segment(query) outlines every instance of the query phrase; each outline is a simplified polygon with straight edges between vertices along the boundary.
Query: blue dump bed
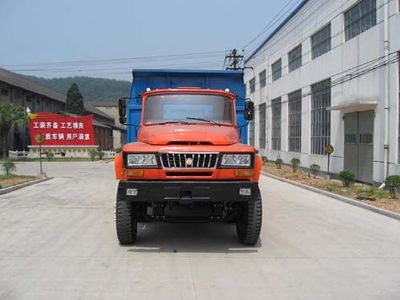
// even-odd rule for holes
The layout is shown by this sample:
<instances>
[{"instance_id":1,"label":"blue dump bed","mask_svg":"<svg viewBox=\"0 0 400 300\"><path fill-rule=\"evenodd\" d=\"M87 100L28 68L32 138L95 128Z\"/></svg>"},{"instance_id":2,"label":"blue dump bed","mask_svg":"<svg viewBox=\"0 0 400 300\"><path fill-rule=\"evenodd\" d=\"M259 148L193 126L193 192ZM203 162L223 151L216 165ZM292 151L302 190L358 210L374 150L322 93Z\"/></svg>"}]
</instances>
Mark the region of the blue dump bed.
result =
<instances>
[{"instance_id":1,"label":"blue dump bed","mask_svg":"<svg viewBox=\"0 0 400 300\"><path fill-rule=\"evenodd\" d=\"M141 110L141 104L140 95L150 88L151 90L158 89L186 87L191 87L221 90L229 89L229 91L235 94L237 98L236 103L237 123L239 127L246 124L244 117L245 95L243 76L243 71L228 71L206 70L157 70L133 69L133 76L130 100L128 107L127 120L128 125L127 142L131 142L136 141L137 131L140 124ZM241 142L247 144L247 127L244 127L240 130L241 134Z\"/></svg>"}]
</instances>

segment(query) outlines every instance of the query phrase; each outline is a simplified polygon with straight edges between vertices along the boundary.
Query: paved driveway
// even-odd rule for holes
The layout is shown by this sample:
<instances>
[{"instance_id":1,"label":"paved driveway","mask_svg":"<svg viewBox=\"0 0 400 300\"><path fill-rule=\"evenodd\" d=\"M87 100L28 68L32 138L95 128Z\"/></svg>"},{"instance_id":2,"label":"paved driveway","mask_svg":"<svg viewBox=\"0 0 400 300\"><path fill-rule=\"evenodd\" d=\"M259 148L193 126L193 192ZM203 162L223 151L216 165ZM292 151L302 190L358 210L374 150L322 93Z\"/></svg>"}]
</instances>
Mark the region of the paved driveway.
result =
<instances>
[{"instance_id":1,"label":"paved driveway","mask_svg":"<svg viewBox=\"0 0 400 300\"><path fill-rule=\"evenodd\" d=\"M260 245L256 247L244 247L237 243L234 226L217 224L150 224L140 226L138 244L132 247L120 247L115 236L113 209L116 188L112 163L60 163L52 162L45 165L48 175L56 177L52 180L8 194L0 196L0 299L251 299L400 299L400 222L272 179L262 178L261 183L264 205L264 220ZM37 173L37 163L24 163L17 166L20 171L33 174Z\"/></svg>"}]
</instances>

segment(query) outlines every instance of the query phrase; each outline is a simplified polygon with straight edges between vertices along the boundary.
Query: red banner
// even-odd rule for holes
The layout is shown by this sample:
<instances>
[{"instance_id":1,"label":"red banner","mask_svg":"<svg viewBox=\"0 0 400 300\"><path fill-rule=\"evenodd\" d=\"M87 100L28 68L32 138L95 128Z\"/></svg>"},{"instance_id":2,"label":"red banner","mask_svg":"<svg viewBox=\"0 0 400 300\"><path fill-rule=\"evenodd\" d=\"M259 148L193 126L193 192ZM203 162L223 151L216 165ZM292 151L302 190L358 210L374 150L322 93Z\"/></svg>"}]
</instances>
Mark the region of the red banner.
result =
<instances>
[{"instance_id":1,"label":"red banner","mask_svg":"<svg viewBox=\"0 0 400 300\"><path fill-rule=\"evenodd\" d=\"M51 145L73 146L76 145L95 145L95 140L93 128L93 115L83 116L77 117L61 115L49 113L39 113L37 114L31 114L30 119L30 129L31 145L38 145L35 137L42 134L43 140L42 146Z\"/></svg>"}]
</instances>

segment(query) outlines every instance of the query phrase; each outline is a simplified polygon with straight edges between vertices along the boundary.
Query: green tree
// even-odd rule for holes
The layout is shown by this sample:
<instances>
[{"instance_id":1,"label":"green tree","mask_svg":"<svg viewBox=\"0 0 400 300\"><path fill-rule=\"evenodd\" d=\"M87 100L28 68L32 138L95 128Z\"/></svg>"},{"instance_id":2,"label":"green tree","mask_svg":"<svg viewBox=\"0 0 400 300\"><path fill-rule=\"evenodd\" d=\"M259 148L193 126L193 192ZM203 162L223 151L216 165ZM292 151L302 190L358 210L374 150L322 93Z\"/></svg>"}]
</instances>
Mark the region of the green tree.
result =
<instances>
[{"instance_id":1,"label":"green tree","mask_svg":"<svg viewBox=\"0 0 400 300\"><path fill-rule=\"evenodd\" d=\"M16 126L21 126L26 117L23 107L18 107L10 103L7 103L0 105L0 137L2 145L2 153L4 160L7 156L8 152L8 136L12 128Z\"/></svg>"},{"instance_id":2,"label":"green tree","mask_svg":"<svg viewBox=\"0 0 400 300\"><path fill-rule=\"evenodd\" d=\"M11 176L11 172L16 170L16 166L14 162L10 160L7 160L3 162L2 167L5 173L7 178Z\"/></svg>"},{"instance_id":3,"label":"green tree","mask_svg":"<svg viewBox=\"0 0 400 300\"><path fill-rule=\"evenodd\" d=\"M83 98L81 94L77 85L77 84L73 83L69 89L67 93L66 104L66 112L78 115L84 115L86 111L85 110L83 102Z\"/></svg>"}]
</instances>

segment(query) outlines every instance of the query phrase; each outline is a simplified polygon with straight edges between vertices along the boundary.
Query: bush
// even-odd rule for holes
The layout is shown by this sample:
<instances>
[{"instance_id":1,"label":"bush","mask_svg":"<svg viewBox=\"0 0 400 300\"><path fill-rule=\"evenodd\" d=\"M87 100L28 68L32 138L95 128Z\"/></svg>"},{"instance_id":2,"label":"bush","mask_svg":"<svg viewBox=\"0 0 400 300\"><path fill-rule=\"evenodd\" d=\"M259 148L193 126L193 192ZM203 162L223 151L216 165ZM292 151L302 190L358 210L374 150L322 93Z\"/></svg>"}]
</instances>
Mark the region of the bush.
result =
<instances>
[{"instance_id":1,"label":"bush","mask_svg":"<svg viewBox=\"0 0 400 300\"><path fill-rule=\"evenodd\" d=\"M103 159L105 155L105 153L104 152L100 150L101 151L97 151L97 155L99 159L99 160L103 160Z\"/></svg>"},{"instance_id":2,"label":"bush","mask_svg":"<svg viewBox=\"0 0 400 300\"><path fill-rule=\"evenodd\" d=\"M317 177L319 174L320 170L320 166L317 164L312 164L310 167L311 174L315 177Z\"/></svg>"},{"instance_id":3,"label":"bush","mask_svg":"<svg viewBox=\"0 0 400 300\"><path fill-rule=\"evenodd\" d=\"M379 188L371 187L365 191L365 194L369 196L373 196L379 198L387 198L389 196L387 191L378 189Z\"/></svg>"},{"instance_id":4,"label":"bush","mask_svg":"<svg viewBox=\"0 0 400 300\"><path fill-rule=\"evenodd\" d=\"M97 154L97 150L91 150L89 153L90 158L93 162L95 159Z\"/></svg>"},{"instance_id":5,"label":"bush","mask_svg":"<svg viewBox=\"0 0 400 300\"><path fill-rule=\"evenodd\" d=\"M115 152L118 153L122 152L122 148L120 147L118 148L117 149L116 147Z\"/></svg>"},{"instance_id":6,"label":"bush","mask_svg":"<svg viewBox=\"0 0 400 300\"><path fill-rule=\"evenodd\" d=\"M298 169L300 165L300 159L296 158L292 158L291 161L293 172L297 172Z\"/></svg>"},{"instance_id":7,"label":"bush","mask_svg":"<svg viewBox=\"0 0 400 300\"><path fill-rule=\"evenodd\" d=\"M2 165L2 169L4 170L6 177L9 177L11 174L11 172L16 170L16 166L14 162L10 160L6 160Z\"/></svg>"},{"instance_id":8,"label":"bush","mask_svg":"<svg viewBox=\"0 0 400 300\"><path fill-rule=\"evenodd\" d=\"M52 152L46 152L47 161L48 160L52 160L50 159L54 158L54 153Z\"/></svg>"},{"instance_id":9,"label":"bush","mask_svg":"<svg viewBox=\"0 0 400 300\"><path fill-rule=\"evenodd\" d=\"M396 199L398 195L398 191L400 187L400 176L398 175L390 175L392 176L388 176L385 181L385 184L388 188L390 192L391 198Z\"/></svg>"},{"instance_id":10,"label":"bush","mask_svg":"<svg viewBox=\"0 0 400 300\"><path fill-rule=\"evenodd\" d=\"M275 160L275 164L278 169L281 169L283 162L284 161L280 158L279 158Z\"/></svg>"},{"instance_id":11,"label":"bush","mask_svg":"<svg viewBox=\"0 0 400 300\"><path fill-rule=\"evenodd\" d=\"M354 182L355 178L355 174L351 171L347 170L345 170L339 173L339 177L345 187L347 187L351 186Z\"/></svg>"}]
</instances>

